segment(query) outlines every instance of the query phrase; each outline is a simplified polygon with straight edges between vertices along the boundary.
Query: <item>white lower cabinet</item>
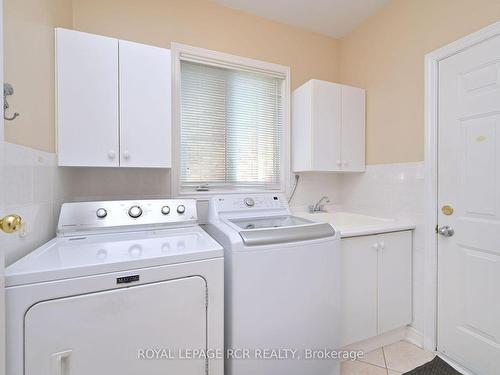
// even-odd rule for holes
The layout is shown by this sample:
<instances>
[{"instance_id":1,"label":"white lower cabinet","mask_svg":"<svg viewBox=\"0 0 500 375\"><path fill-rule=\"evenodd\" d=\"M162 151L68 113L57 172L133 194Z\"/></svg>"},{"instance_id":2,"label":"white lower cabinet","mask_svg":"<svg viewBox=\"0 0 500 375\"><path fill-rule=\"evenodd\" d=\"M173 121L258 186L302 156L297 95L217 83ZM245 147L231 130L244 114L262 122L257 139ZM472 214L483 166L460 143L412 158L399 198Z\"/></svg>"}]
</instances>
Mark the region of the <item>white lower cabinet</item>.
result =
<instances>
[{"instance_id":1,"label":"white lower cabinet","mask_svg":"<svg viewBox=\"0 0 500 375\"><path fill-rule=\"evenodd\" d=\"M342 269L342 347L389 331L409 324L412 320L412 231L401 231L392 233L346 238L341 239Z\"/></svg>"}]
</instances>

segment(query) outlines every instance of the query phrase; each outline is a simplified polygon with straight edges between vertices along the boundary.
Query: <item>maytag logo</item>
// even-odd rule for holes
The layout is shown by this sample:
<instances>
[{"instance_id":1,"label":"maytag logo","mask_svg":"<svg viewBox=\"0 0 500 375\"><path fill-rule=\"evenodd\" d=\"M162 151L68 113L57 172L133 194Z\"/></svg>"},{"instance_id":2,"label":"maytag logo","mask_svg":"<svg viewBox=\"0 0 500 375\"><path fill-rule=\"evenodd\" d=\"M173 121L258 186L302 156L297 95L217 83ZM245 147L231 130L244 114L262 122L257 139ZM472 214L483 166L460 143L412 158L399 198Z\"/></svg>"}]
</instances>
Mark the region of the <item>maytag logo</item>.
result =
<instances>
[{"instance_id":1,"label":"maytag logo","mask_svg":"<svg viewBox=\"0 0 500 375\"><path fill-rule=\"evenodd\" d=\"M134 282L136 282L140 280L140 276L138 275L131 275L133 276L129 276L121 277L117 278L117 284L124 284Z\"/></svg>"}]
</instances>

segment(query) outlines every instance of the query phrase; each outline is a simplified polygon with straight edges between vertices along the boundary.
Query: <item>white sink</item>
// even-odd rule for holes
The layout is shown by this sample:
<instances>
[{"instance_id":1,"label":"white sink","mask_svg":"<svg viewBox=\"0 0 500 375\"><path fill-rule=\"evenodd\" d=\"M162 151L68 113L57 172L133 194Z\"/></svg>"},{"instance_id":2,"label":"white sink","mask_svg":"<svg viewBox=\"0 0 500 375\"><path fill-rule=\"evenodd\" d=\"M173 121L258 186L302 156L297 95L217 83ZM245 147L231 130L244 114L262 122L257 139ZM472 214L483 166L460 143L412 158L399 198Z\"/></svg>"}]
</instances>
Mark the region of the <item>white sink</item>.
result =
<instances>
[{"instance_id":1,"label":"white sink","mask_svg":"<svg viewBox=\"0 0 500 375\"><path fill-rule=\"evenodd\" d=\"M342 237L346 237L371 234L381 233L399 230L414 229L414 224L406 222L396 222L396 220L346 212L338 212L316 213L313 214L298 210L300 211L294 211L294 215L317 222L327 222L332 224L336 229L340 231Z\"/></svg>"},{"instance_id":2,"label":"white sink","mask_svg":"<svg viewBox=\"0 0 500 375\"><path fill-rule=\"evenodd\" d=\"M316 213L312 214L308 213L295 213L295 215L311 220L316 221L328 222L333 224L338 227L349 226L359 226L374 225L387 224L395 221L394 220L370 216L351 213L345 212L335 212L331 213L327 212L328 213Z\"/></svg>"}]
</instances>

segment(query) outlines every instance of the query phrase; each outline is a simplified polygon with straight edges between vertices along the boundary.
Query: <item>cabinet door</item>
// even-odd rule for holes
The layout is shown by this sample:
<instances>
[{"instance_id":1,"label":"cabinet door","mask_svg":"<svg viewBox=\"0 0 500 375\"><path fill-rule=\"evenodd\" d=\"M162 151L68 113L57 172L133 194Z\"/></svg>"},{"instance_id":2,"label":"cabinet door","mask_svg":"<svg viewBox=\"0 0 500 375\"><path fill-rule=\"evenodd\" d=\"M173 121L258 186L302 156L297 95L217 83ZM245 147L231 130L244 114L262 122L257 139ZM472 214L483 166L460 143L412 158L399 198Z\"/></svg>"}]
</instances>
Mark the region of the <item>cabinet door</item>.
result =
<instances>
[{"instance_id":1,"label":"cabinet door","mask_svg":"<svg viewBox=\"0 0 500 375\"><path fill-rule=\"evenodd\" d=\"M378 236L380 246L379 257L379 295L378 312L379 320L378 324L379 328L379 334L407 325L412 321L412 231L399 232L386 234Z\"/></svg>"},{"instance_id":2,"label":"cabinet door","mask_svg":"<svg viewBox=\"0 0 500 375\"><path fill-rule=\"evenodd\" d=\"M366 236L364 237L346 238L341 240L342 274L341 312L342 332L342 346L354 343L377 335L377 261L376 236Z\"/></svg>"},{"instance_id":3,"label":"cabinet door","mask_svg":"<svg viewBox=\"0 0 500 375\"><path fill-rule=\"evenodd\" d=\"M119 137L118 92L118 40L110 38L64 29L56 29L56 72L58 161L60 166L118 166Z\"/></svg>"},{"instance_id":4,"label":"cabinet door","mask_svg":"<svg viewBox=\"0 0 500 375\"><path fill-rule=\"evenodd\" d=\"M340 170L341 124L341 85L323 81L313 80L312 107L312 130L313 134L312 139L312 150L313 156L312 169L316 171L336 171Z\"/></svg>"},{"instance_id":5,"label":"cabinet door","mask_svg":"<svg viewBox=\"0 0 500 375\"><path fill-rule=\"evenodd\" d=\"M342 171L365 171L365 90L349 86L342 85L342 130L341 149Z\"/></svg>"},{"instance_id":6,"label":"cabinet door","mask_svg":"<svg viewBox=\"0 0 500 375\"><path fill-rule=\"evenodd\" d=\"M200 358L186 360L178 357L177 350L192 349L205 349L207 344L206 284L203 278L196 276L186 278L100 292L40 302L31 307L25 315L25 375L56 374L87 375L92 374L135 375L139 374L158 375L170 374L199 375L205 374L205 360ZM149 358L151 349L165 350L160 355L171 349L172 360L161 356Z\"/></svg>"},{"instance_id":7,"label":"cabinet door","mask_svg":"<svg viewBox=\"0 0 500 375\"><path fill-rule=\"evenodd\" d=\"M171 63L170 50L131 42L119 41L120 71L120 166L125 167L156 167L167 168L171 167Z\"/></svg>"},{"instance_id":8,"label":"cabinet door","mask_svg":"<svg viewBox=\"0 0 500 375\"><path fill-rule=\"evenodd\" d=\"M312 91L313 81L310 81L293 91L292 98L292 127L291 131L292 139L292 155L293 171L298 172L312 170L313 157L312 152L313 147L312 134Z\"/></svg>"}]
</instances>

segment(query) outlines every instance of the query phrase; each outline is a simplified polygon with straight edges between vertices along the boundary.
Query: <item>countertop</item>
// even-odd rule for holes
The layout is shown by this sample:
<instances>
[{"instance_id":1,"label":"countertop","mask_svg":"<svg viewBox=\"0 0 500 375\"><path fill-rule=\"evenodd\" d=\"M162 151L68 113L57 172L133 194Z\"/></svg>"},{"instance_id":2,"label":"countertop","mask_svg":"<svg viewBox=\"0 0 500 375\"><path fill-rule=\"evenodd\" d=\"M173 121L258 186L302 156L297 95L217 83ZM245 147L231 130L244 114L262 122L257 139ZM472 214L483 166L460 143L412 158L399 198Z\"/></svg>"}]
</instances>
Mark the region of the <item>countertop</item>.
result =
<instances>
[{"instance_id":1,"label":"countertop","mask_svg":"<svg viewBox=\"0 0 500 375\"><path fill-rule=\"evenodd\" d=\"M292 210L294 215L300 217L314 221L321 222L327 222L333 225L335 229L339 231L341 238L369 235L415 229L415 224L409 221L404 221L345 212L329 212L312 214L299 210Z\"/></svg>"}]
</instances>

